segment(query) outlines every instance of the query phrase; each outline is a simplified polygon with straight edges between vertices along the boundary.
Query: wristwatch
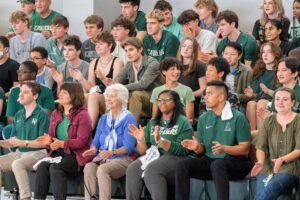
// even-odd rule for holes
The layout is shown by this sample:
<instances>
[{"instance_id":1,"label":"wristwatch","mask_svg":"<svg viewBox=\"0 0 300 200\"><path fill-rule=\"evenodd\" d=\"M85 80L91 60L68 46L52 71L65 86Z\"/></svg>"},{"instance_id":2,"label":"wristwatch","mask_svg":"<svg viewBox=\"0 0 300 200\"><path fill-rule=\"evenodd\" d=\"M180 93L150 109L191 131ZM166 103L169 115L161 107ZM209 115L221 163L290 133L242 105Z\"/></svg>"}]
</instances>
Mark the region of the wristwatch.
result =
<instances>
[{"instance_id":1,"label":"wristwatch","mask_svg":"<svg viewBox=\"0 0 300 200\"><path fill-rule=\"evenodd\" d=\"M114 157L115 155L116 157L116 151L114 149L112 152Z\"/></svg>"},{"instance_id":2,"label":"wristwatch","mask_svg":"<svg viewBox=\"0 0 300 200\"><path fill-rule=\"evenodd\" d=\"M28 147L29 143L29 141L27 140L25 140L25 146Z\"/></svg>"}]
</instances>

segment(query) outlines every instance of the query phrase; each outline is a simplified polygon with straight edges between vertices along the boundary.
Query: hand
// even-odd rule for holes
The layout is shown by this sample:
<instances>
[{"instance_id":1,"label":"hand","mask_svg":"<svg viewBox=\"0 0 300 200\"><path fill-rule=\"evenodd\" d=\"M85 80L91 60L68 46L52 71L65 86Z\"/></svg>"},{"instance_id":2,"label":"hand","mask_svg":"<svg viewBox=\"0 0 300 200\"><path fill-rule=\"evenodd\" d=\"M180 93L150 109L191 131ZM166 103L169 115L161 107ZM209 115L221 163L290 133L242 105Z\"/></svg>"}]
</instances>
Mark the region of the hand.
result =
<instances>
[{"instance_id":1,"label":"hand","mask_svg":"<svg viewBox=\"0 0 300 200\"><path fill-rule=\"evenodd\" d=\"M139 127L139 128L132 124L129 124L128 128L130 132L130 136L131 134L136 140L140 142L145 141L144 134L144 126L143 128L140 124Z\"/></svg>"},{"instance_id":2,"label":"hand","mask_svg":"<svg viewBox=\"0 0 300 200\"><path fill-rule=\"evenodd\" d=\"M183 31L185 37L190 37L194 38L195 36L195 34L191 28L190 29L188 23L187 25L183 25L182 27Z\"/></svg>"},{"instance_id":3,"label":"hand","mask_svg":"<svg viewBox=\"0 0 300 200\"><path fill-rule=\"evenodd\" d=\"M279 157L280 158L274 159L272 159L272 161L274 164L273 172L276 173L278 173L279 172L282 165L283 165L283 161L285 161L283 159Z\"/></svg>"},{"instance_id":4,"label":"hand","mask_svg":"<svg viewBox=\"0 0 300 200\"><path fill-rule=\"evenodd\" d=\"M84 78L81 72L79 71L81 70L75 69L70 68L69 70L70 76L74 79L78 81L82 81Z\"/></svg>"},{"instance_id":5,"label":"hand","mask_svg":"<svg viewBox=\"0 0 300 200\"><path fill-rule=\"evenodd\" d=\"M47 60L46 66L51 69L52 68L56 68L54 61L52 61L49 57Z\"/></svg>"},{"instance_id":6,"label":"hand","mask_svg":"<svg viewBox=\"0 0 300 200\"><path fill-rule=\"evenodd\" d=\"M15 36L16 34L13 32L8 32L6 35L7 38L9 39Z\"/></svg>"},{"instance_id":7,"label":"hand","mask_svg":"<svg viewBox=\"0 0 300 200\"><path fill-rule=\"evenodd\" d=\"M213 144L212 149L212 151L214 155L218 155L224 152L224 146L219 143L220 142L214 141L211 143Z\"/></svg>"},{"instance_id":8,"label":"hand","mask_svg":"<svg viewBox=\"0 0 300 200\"><path fill-rule=\"evenodd\" d=\"M196 151L198 147L199 143L196 137L194 136L193 135L192 140L190 139L183 140L181 143L181 145L185 148L189 150Z\"/></svg>"},{"instance_id":9,"label":"hand","mask_svg":"<svg viewBox=\"0 0 300 200\"><path fill-rule=\"evenodd\" d=\"M211 51L210 53L206 53L199 51L198 54L198 59L204 63L207 64L211 58L216 57L217 57L217 55L215 51Z\"/></svg>"},{"instance_id":10,"label":"hand","mask_svg":"<svg viewBox=\"0 0 300 200\"><path fill-rule=\"evenodd\" d=\"M245 95L249 97L253 97L254 93L252 88L249 86L244 90Z\"/></svg>"},{"instance_id":11,"label":"hand","mask_svg":"<svg viewBox=\"0 0 300 200\"><path fill-rule=\"evenodd\" d=\"M153 135L154 135L154 139L156 144L160 142L162 140L160 135L159 132L159 127L157 124L154 128Z\"/></svg>"},{"instance_id":12,"label":"hand","mask_svg":"<svg viewBox=\"0 0 300 200\"><path fill-rule=\"evenodd\" d=\"M50 71L52 77L54 81L56 81L58 83L62 83L64 80L63 81L64 77L63 79L63 74L54 68L51 68Z\"/></svg>"},{"instance_id":13,"label":"hand","mask_svg":"<svg viewBox=\"0 0 300 200\"><path fill-rule=\"evenodd\" d=\"M258 116L259 117L264 120L265 119L272 114L271 113L271 112L265 108L260 108L256 111Z\"/></svg>"},{"instance_id":14,"label":"hand","mask_svg":"<svg viewBox=\"0 0 300 200\"><path fill-rule=\"evenodd\" d=\"M111 151L103 150L99 152L99 157L104 160L106 160L113 156L113 152Z\"/></svg>"},{"instance_id":15,"label":"hand","mask_svg":"<svg viewBox=\"0 0 300 200\"><path fill-rule=\"evenodd\" d=\"M64 148L64 141L58 140L57 138L53 138L53 141L50 145L50 149L54 151L60 148Z\"/></svg>"},{"instance_id":16,"label":"hand","mask_svg":"<svg viewBox=\"0 0 300 200\"><path fill-rule=\"evenodd\" d=\"M107 87L113 84L118 83L116 81L110 78L104 77L102 81L106 87Z\"/></svg>"},{"instance_id":17,"label":"hand","mask_svg":"<svg viewBox=\"0 0 300 200\"><path fill-rule=\"evenodd\" d=\"M9 144L13 146L14 147L19 147L26 146L24 141L19 139L16 137L11 137L9 140Z\"/></svg>"},{"instance_id":18,"label":"hand","mask_svg":"<svg viewBox=\"0 0 300 200\"><path fill-rule=\"evenodd\" d=\"M40 33L47 39L49 38L53 35L52 34L50 31L44 30Z\"/></svg>"},{"instance_id":19,"label":"hand","mask_svg":"<svg viewBox=\"0 0 300 200\"><path fill-rule=\"evenodd\" d=\"M91 156L95 155L95 154L97 151L98 150L94 147L91 148L83 152L82 155L84 157Z\"/></svg>"},{"instance_id":20,"label":"hand","mask_svg":"<svg viewBox=\"0 0 300 200\"><path fill-rule=\"evenodd\" d=\"M36 140L36 142L37 142L44 145L45 146L47 146L51 144L52 140L52 139L49 134L44 134L43 136L39 136Z\"/></svg>"},{"instance_id":21,"label":"hand","mask_svg":"<svg viewBox=\"0 0 300 200\"><path fill-rule=\"evenodd\" d=\"M261 89L264 93L269 94L269 89L265 84L261 83L259 85Z\"/></svg>"},{"instance_id":22,"label":"hand","mask_svg":"<svg viewBox=\"0 0 300 200\"><path fill-rule=\"evenodd\" d=\"M256 176L261 172L263 168L263 164L258 162L256 162L251 171L251 176Z\"/></svg>"}]
</instances>

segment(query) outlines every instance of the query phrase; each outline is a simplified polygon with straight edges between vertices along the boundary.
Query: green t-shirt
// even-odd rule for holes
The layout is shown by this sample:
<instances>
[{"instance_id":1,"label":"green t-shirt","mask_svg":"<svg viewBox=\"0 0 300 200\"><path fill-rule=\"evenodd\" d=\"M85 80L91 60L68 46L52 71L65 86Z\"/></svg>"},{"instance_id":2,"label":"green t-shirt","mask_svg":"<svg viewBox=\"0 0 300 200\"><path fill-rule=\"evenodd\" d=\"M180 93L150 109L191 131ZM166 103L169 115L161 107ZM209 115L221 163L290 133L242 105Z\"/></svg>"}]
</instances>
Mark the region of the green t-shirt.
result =
<instances>
[{"instance_id":1,"label":"green t-shirt","mask_svg":"<svg viewBox=\"0 0 300 200\"><path fill-rule=\"evenodd\" d=\"M238 43L242 46L243 53L241 58L241 62L245 64L245 60L254 62L256 61L259 49L259 48L255 39L251 36L246 33L242 32L240 32L240 34L237 40L235 41ZM218 45L217 50L217 54L218 56L222 56L222 53L226 44L230 42L231 41L227 38L229 37L226 37L222 39Z\"/></svg>"},{"instance_id":2,"label":"green t-shirt","mask_svg":"<svg viewBox=\"0 0 300 200\"><path fill-rule=\"evenodd\" d=\"M198 138L199 142L203 143L205 147L205 155L211 158L224 158L226 154L222 153L219 155L214 155L212 152L213 141L216 141L223 145L227 145L232 146L237 145L241 142L250 142L251 137L250 134L250 127L248 122L244 114L232 108L233 117L228 120L221 120L221 116L217 116L212 110L209 110L205 113L200 116L197 126Z\"/></svg>"},{"instance_id":3,"label":"green t-shirt","mask_svg":"<svg viewBox=\"0 0 300 200\"><path fill-rule=\"evenodd\" d=\"M53 18L57 16L61 16L61 14L55 11L51 10L49 17L43 18L38 14L31 17L31 30L35 32L42 32L43 30L50 31L51 31L51 26Z\"/></svg>"},{"instance_id":4,"label":"green t-shirt","mask_svg":"<svg viewBox=\"0 0 300 200\"><path fill-rule=\"evenodd\" d=\"M195 101L195 97L191 88L180 83L179 82L177 87L172 89L172 90L176 91L179 95L182 104L185 108L185 106L188 102ZM157 104L158 95L163 91L167 89L164 84L163 86L156 87L153 91L150 100L151 103L156 104Z\"/></svg>"},{"instance_id":5,"label":"green t-shirt","mask_svg":"<svg viewBox=\"0 0 300 200\"><path fill-rule=\"evenodd\" d=\"M185 148L181 146L181 142L185 139L191 139L193 134L193 130L192 127L185 116L181 115L180 115L176 123L173 127L169 128L167 128L169 122L164 120L161 120L160 124L159 133L161 137L172 142L169 150L168 152L164 151L161 147L158 146L161 155L167 154L172 155L181 156L194 155L194 154ZM147 125L144 131L145 131L145 140L148 147L152 145L156 145L154 138L153 132L155 125L155 121L152 119Z\"/></svg>"},{"instance_id":6,"label":"green t-shirt","mask_svg":"<svg viewBox=\"0 0 300 200\"><path fill-rule=\"evenodd\" d=\"M23 105L20 104L18 100L19 99L20 87L21 86L17 86L17 87L12 88L8 97L6 114L7 118L9 116L14 116L17 112L23 108ZM37 100L37 103L43 107L45 109L50 110L54 110L55 107L54 100L52 92L47 86L41 85L41 92Z\"/></svg>"},{"instance_id":7,"label":"green t-shirt","mask_svg":"<svg viewBox=\"0 0 300 200\"><path fill-rule=\"evenodd\" d=\"M62 121L58 124L56 132L57 138L60 140L67 140L68 138L68 127L70 123L70 121L67 117L65 113L63 113L63 117Z\"/></svg>"},{"instance_id":8,"label":"green t-shirt","mask_svg":"<svg viewBox=\"0 0 300 200\"><path fill-rule=\"evenodd\" d=\"M18 139L25 140L34 140L38 137L43 135L48 132L49 125L50 121L50 117L48 113L39 105L36 106L36 107L29 117L25 118L25 109L22 109L17 112L14 118L13 126L12 128L11 137L17 137ZM38 150L39 149L23 147L19 147L18 149L23 152Z\"/></svg>"},{"instance_id":9,"label":"green t-shirt","mask_svg":"<svg viewBox=\"0 0 300 200\"><path fill-rule=\"evenodd\" d=\"M177 37L179 40L180 41L184 38L183 29L182 31L182 26L177 22L177 18L173 15L173 19L171 24L169 25L171 26L164 26L163 29L172 33L173 33L173 35Z\"/></svg>"},{"instance_id":10,"label":"green t-shirt","mask_svg":"<svg viewBox=\"0 0 300 200\"><path fill-rule=\"evenodd\" d=\"M159 61L162 61L164 58L169 57L176 57L177 51L179 47L180 42L179 41L171 32L163 30L162 36L159 42L156 43L152 36L150 35L146 35L143 40L143 44L145 53L146 55L151 56L155 58Z\"/></svg>"},{"instance_id":11,"label":"green t-shirt","mask_svg":"<svg viewBox=\"0 0 300 200\"><path fill-rule=\"evenodd\" d=\"M143 31L147 31L146 21L145 14L144 12L140 11L138 11L138 13L134 23L135 24L135 28L136 32Z\"/></svg>"},{"instance_id":12,"label":"green t-shirt","mask_svg":"<svg viewBox=\"0 0 300 200\"><path fill-rule=\"evenodd\" d=\"M257 95L257 99L266 99L263 97L269 97L268 95L263 92L260 86L260 83L262 83L267 87L272 90L276 89L275 88L274 79L276 77L274 71L272 70L265 70L262 74L255 78L254 79L251 86L253 90L253 92Z\"/></svg>"},{"instance_id":13,"label":"green t-shirt","mask_svg":"<svg viewBox=\"0 0 300 200\"><path fill-rule=\"evenodd\" d=\"M299 113L300 113L300 85L296 84L293 89L296 97L296 101L294 107L292 109L294 112ZM275 105L275 92L273 95L271 109L270 109L272 112L276 112Z\"/></svg>"},{"instance_id":14,"label":"green t-shirt","mask_svg":"<svg viewBox=\"0 0 300 200\"><path fill-rule=\"evenodd\" d=\"M65 62L63 51L64 50L63 45L60 49L57 45L57 40L54 38L52 37L48 39L46 44L46 48L48 52L48 57L53 61L54 61L56 68L61 64Z\"/></svg>"}]
</instances>

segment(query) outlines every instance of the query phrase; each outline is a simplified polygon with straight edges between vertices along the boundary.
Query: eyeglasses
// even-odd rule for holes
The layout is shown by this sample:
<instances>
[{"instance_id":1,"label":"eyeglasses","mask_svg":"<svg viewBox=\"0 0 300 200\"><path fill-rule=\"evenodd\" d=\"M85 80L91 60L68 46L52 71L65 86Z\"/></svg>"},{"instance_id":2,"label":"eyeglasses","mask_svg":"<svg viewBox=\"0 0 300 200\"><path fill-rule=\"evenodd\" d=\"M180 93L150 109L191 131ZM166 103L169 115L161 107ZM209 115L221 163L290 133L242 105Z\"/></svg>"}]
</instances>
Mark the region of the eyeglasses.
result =
<instances>
[{"instance_id":1,"label":"eyeglasses","mask_svg":"<svg viewBox=\"0 0 300 200\"><path fill-rule=\"evenodd\" d=\"M20 73L31 73L33 72L22 70L17 70L18 75Z\"/></svg>"},{"instance_id":2,"label":"eyeglasses","mask_svg":"<svg viewBox=\"0 0 300 200\"><path fill-rule=\"evenodd\" d=\"M160 103L167 103L173 100L173 98L166 98L164 99L157 99L157 102Z\"/></svg>"},{"instance_id":3,"label":"eyeglasses","mask_svg":"<svg viewBox=\"0 0 300 200\"><path fill-rule=\"evenodd\" d=\"M33 57L35 58L30 58L27 60L32 61L43 59L45 58L37 57Z\"/></svg>"}]
</instances>

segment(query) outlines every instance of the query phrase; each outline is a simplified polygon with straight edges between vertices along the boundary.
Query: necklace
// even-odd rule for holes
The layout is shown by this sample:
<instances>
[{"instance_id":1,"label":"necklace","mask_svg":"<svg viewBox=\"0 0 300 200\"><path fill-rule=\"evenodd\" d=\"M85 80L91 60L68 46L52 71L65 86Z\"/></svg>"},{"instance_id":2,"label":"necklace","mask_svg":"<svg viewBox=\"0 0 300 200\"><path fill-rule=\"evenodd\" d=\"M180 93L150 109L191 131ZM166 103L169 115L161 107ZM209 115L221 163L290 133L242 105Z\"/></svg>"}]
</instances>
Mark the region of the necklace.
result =
<instances>
[{"instance_id":1,"label":"necklace","mask_svg":"<svg viewBox=\"0 0 300 200\"><path fill-rule=\"evenodd\" d=\"M100 59L100 65L102 68L106 68L108 64L112 61L113 57L112 54L110 58L109 58L107 62L103 62L101 58Z\"/></svg>"}]
</instances>

